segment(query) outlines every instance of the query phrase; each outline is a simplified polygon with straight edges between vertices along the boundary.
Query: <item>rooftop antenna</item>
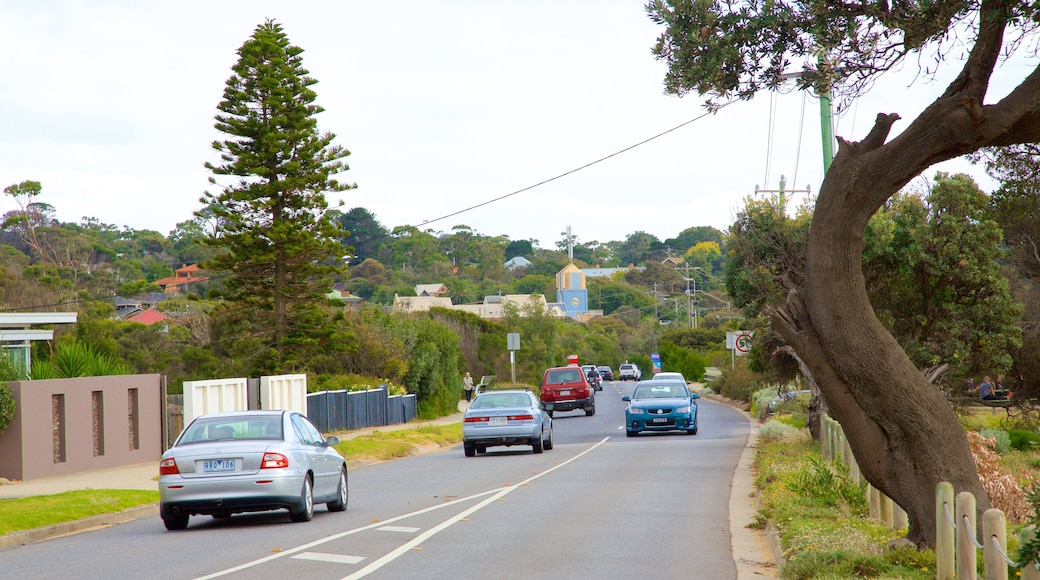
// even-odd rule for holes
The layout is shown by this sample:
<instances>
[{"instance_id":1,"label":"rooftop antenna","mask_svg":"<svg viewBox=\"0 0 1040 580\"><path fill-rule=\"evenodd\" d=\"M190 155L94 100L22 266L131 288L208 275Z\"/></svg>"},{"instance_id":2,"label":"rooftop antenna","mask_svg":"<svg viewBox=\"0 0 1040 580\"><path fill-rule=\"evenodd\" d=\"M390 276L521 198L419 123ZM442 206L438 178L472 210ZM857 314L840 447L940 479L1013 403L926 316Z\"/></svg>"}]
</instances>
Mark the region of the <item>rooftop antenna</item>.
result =
<instances>
[{"instance_id":1,"label":"rooftop antenna","mask_svg":"<svg viewBox=\"0 0 1040 580\"><path fill-rule=\"evenodd\" d=\"M571 232L571 226L567 226L566 231L567 235L568 257L570 262L573 263L573 240Z\"/></svg>"}]
</instances>

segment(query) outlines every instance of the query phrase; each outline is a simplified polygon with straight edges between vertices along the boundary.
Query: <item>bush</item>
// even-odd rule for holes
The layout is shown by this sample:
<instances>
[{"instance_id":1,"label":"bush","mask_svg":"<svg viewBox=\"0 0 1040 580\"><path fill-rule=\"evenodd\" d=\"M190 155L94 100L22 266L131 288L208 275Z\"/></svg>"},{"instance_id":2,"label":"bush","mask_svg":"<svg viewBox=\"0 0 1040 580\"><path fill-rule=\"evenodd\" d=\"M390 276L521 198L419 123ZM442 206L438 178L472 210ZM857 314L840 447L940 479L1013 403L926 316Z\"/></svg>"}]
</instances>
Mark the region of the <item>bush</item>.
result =
<instances>
[{"instance_id":1,"label":"bush","mask_svg":"<svg viewBox=\"0 0 1040 580\"><path fill-rule=\"evenodd\" d=\"M995 438L994 451L999 454L1006 453L1011 447L1011 440L1008 432L1002 430L986 429L981 431L982 438Z\"/></svg>"},{"instance_id":2,"label":"bush","mask_svg":"<svg viewBox=\"0 0 1040 580\"><path fill-rule=\"evenodd\" d=\"M751 402L751 395L758 389L762 387L765 381L763 376L748 369L745 362L733 368L727 368L723 369L720 377L712 382L712 386L721 394L727 398Z\"/></svg>"},{"instance_id":3,"label":"bush","mask_svg":"<svg viewBox=\"0 0 1040 580\"><path fill-rule=\"evenodd\" d=\"M764 441L774 441L792 438L797 436L802 431L780 421L774 420L768 420L759 430L758 437Z\"/></svg>"},{"instance_id":4,"label":"bush","mask_svg":"<svg viewBox=\"0 0 1040 580\"><path fill-rule=\"evenodd\" d=\"M1015 449L1021 451L1035 451L1040 450L1040 434L1033 431L1018 429L1013 429L1008 431L1010 446Z\"/></svg>"},{"instance_id":5,"label":"bush","mask_svg":"<svg viewBox=\"0 0 1040 580\"><path fill-rule=\"evenodd\" d=\"M15 415L15 403L10 386L5 382L0 384L0 433L3 433L13 420Z\"/></svg>"}]
</instances>

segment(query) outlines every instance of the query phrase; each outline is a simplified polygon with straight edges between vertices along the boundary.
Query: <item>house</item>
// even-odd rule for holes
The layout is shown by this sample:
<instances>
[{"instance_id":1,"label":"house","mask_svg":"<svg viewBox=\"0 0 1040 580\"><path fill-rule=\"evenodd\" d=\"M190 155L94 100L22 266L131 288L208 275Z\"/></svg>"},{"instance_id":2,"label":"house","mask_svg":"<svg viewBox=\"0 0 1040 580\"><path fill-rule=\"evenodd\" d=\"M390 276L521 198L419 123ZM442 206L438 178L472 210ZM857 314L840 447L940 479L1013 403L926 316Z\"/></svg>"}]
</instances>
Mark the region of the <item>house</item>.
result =
<instances>
[{"instance_id":1,"label":"house","mask_svg":"<svg viewBox=\"0 0 1040 580\"><path fill-rule=\"evenodd\" d=\"M437 296L399 296L395 294L391 312L396 313L404 313L428 311L431 307L439 307L451 309L453 306L450 298Z\"/></svg>"},{"instance_id":2,"label":"house","mask_svg":"<svg viewBox=\"0 0 1040 580\"><path fill-rule=\"evenodd\" d=\"M331 299L342 301L345 306L349 306L357 309L365 300L359 296L352 295L350 291L347 289L345 284L341 282L338 282L333 284L333 289L328 292L325 296Z\"/></svg>"},{"instance_id":3,"label":"house","mask_svg":"<svg viewBox=\"0 0 1040 580\"><path fill-rule=\"evenodd\" d=\"M532 263L531 261L521 256L517 256L510 259L503 264L505 268L511 271L515 271L516 269L529 267Z\"/></svg>"},{"instance_id":4,"label":"house","mask_svg":"<svg viewBox=\"0 0 1040 580\"><path fill-rule=\"evenodd\" d=\"M526 307L534 306L538 310L545 311L554 317L561 318L567 315L559 305L548 303L543 295L539 294L506 294L485 296L483 303L473 304L455 305L453 309L469 312L486 319L504 318L505 314L505 304L511 304L515 305L520 316L526 316Z\"/></svg>"},{"instance_id":5,"label":"house","mask_svg":"<svg viewBox=\"0 0 1040 580\"><path fill-rule=\"evenodd\" d=\"M153 309L148 309L137 313L125 319L128 322L134 322L149 325L168 320L171 316Z\"/></svg>"},{"instance_id":6,"label":"house","mask_svg":"<svg viewBox=\"0 0 1040 580\"><path fill-rule=\"evenodd\" d=\"M175 276L160 279L155 282L167 294L179 294L185 291L189 285L208 281L208 276L204 275L196 263L189 265L186 264L175 271Z\"/></svg>"},{"instance_id":7,"label":"house","mask_svg":"<svg viewBox=\"0 0 1040 580\"><path fill-rule=\"evenodd\" d=\"M447 295L449 292L448 288L443 284L419 284L415 285L416 297L439 297Z\"/></svg>"}]
</instances>

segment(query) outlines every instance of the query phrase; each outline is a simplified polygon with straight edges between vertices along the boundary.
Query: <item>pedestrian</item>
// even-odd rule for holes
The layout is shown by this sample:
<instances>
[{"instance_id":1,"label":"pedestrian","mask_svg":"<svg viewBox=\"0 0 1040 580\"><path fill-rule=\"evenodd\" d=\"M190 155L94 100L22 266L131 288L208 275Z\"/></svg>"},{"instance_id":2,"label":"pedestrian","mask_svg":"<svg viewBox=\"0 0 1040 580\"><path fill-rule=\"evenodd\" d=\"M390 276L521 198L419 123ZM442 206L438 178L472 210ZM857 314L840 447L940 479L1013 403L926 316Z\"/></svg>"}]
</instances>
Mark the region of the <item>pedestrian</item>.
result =
<instances>
[{"instance_id":1,"label":"pedestrian","mask_svg":"<svg viewBox=\"0 0 1040 580\"><path fill-rule=\"evenodd\" d=\"M1004 380L1003 375L998 375L994 384L994 394L998 395L1002 397L1006 394L1006 388L1004 384Z\"/></svg>"},{"instance_id":2,"label":"pedestrian","mask_svg":"<svg viewBox=\"0 0 1040 580\"><path fill-rule=\"evenodd\" d=\"M968 377L966 385L966 395L973 395L976 390L973 377Z\"/></svg>"},{"instance_id":3,"label":"pedestrian","mask_svg":"<svg viewBox=\"0 0 1040 580\"><path fill-rule=\"evenodd\" d=\"M470 373L466 372L464 377L462 381L462 384L465 396L467 402L470 402L472 398L474 387L474 383Z\"/></svg>"}]
</instances>

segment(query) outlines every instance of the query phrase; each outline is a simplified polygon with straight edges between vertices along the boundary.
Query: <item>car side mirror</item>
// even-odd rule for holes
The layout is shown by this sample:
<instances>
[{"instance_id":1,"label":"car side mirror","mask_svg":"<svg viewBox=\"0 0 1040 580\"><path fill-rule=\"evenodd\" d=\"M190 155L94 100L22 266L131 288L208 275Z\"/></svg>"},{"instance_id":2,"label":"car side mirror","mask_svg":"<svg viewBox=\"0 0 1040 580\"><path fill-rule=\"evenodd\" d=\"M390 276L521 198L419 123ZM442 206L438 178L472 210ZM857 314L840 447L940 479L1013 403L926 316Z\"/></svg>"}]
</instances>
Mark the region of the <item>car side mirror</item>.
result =
<instances>
[{"instance_id":1,"label":"car side mirror","mask_svg":"<svg viewBox=\"0 0 1040 580\"><path fill-rule=\"evenodd\" d=\"M631 400L630 396L626 395L625 395L623 396L622 397L622 401L629 401Z\"/></svg>"},{"instance_id":2,"label":"car side mirror","mask_svg":"<svg viewBox=\"0 0 1040 580\"><path fill-rule=\"evenodd\" d=\"M335 436L330 436L325 439L325 445L329 447L333 447L339 444L340 442L339 438Z\"/></svg>"},{"instance_id":3,"label":"car side mirror","mask_svg":"<svg viewBox=\"0 0 1040 580\"><path fill-rule=\"evenodd\" d=\"M695 392L691 394L691 398L696 399L697 399L701 398L700 394Z\"/></svg>"}]
</instances>

